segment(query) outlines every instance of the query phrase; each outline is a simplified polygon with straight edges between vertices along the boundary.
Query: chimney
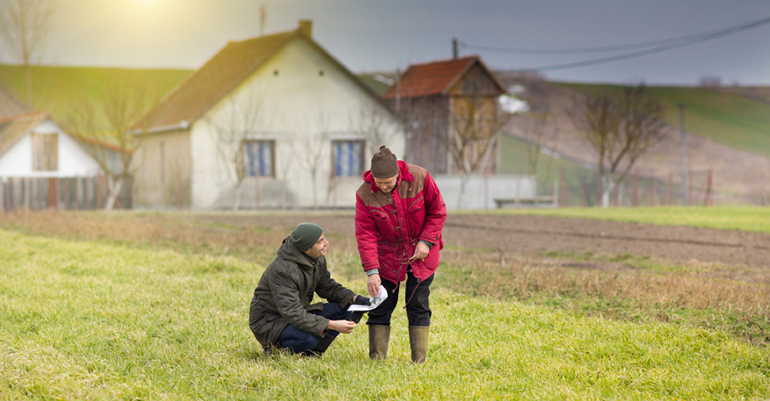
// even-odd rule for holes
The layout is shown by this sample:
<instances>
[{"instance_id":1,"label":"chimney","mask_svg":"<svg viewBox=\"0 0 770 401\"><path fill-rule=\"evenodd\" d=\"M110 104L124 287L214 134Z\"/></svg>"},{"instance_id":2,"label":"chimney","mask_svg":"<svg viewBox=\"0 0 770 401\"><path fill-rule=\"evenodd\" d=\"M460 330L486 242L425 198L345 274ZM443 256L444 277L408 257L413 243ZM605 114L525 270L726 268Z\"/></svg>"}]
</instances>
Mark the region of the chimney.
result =
<instances>
[{"instance_id":1,"label":"chimney","mask_svg":"<svg viewBox=\"0 0 770 401\"><path fill-rule=\"evenodd\" d=\"M312 24L313 24L312 20L299 20L299 27L298 29L300 32L308 37L312 37Z\"/></svg>"}]
</instances>

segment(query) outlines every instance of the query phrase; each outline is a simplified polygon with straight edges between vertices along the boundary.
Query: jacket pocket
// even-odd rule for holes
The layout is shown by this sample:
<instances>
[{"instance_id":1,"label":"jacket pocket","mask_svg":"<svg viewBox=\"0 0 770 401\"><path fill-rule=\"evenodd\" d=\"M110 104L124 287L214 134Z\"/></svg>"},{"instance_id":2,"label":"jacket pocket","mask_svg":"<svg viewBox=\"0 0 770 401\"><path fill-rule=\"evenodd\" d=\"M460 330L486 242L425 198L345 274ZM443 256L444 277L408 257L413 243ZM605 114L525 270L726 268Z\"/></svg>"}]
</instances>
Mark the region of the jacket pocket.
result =
<instances>
[{"instance_id":1,"label":"jacket pocket","mask_svg":"<svg viewBox=\"0 0 770 401\"><path fill-rule=\"evenodd\" d=\"M425 217L424 206L424 197L420 196L412 200L407 208L410 220L417 225L418 230L424 221Z\"/></svg>"},{"instance_id":2,"label":"jacket pocket","mask_svg":"<svg viewBox=\"0 0 770 401\"><path fill-rule=\"evenodd\" d=\"M380 268L386 270L386 274L391 276L394 274L393 270L398 270L399 265L397 255L397 245L387 242L377 242L378 257Z\"/></svg>"}]
</instances>

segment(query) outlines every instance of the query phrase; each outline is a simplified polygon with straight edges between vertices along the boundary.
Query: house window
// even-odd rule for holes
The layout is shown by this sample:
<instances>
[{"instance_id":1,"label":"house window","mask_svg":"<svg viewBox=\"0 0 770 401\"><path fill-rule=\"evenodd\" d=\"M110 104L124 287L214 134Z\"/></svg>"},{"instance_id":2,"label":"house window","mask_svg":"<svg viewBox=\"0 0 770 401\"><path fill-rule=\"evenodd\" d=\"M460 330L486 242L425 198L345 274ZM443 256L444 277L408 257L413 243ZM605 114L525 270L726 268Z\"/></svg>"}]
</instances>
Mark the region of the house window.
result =
<instances>
[{"instance_id":1,"label":"house window","mask_svg":"<svg viewBox=\"0 0 770 401\"><path fill-rule=\"evenodd\" d=\"M32 147L32 167L34 171L54 171L58 170L58 134L41 134L31 133Z\"/></svg>"},{"instance_id":2,"label":"house window","mask_svg":"<svg viewBox=\"0 0 770 401\"><path fill-rule=\"evenodd\" d=\"M251 140L242 142L242 165L245 177L274 177L274 161L275 141L254 141Z\"/></svg>"},{"instance_id":3,"label":"house window","mask_svg":"<svg viewBox=\"0 0 770 401\"><path fill-rule=\"evenodd\" d=\"M333 152L334 176L359 176L363 173L364 157L364 141L333 141Z\"/></svg>"}]
</instances>

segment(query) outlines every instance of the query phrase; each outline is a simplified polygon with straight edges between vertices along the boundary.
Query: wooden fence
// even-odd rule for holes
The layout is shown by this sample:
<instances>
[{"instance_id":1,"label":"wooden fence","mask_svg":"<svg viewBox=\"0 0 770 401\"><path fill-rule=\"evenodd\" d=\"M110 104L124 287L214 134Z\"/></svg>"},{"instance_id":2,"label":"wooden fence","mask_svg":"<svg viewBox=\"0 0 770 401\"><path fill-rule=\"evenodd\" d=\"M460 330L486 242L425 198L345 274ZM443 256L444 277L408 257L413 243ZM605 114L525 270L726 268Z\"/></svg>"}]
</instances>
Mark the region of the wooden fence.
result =
<instances>
[{"instance_id":1,"label":"wooden fence","mask_svg":"<svg viewBox=\"0 0 770 401\"><path fill-rule=\"evenodd\" d=\"M103 175L87 177L0 177L0 205L5 212L10 212L16 210L43 210L47 209L66 210L94 210L104 208L108 197L108 187ZM132 207L131 186L131 180L126 180L114 208L128 209Z\"/></svg>"}]
</instances>

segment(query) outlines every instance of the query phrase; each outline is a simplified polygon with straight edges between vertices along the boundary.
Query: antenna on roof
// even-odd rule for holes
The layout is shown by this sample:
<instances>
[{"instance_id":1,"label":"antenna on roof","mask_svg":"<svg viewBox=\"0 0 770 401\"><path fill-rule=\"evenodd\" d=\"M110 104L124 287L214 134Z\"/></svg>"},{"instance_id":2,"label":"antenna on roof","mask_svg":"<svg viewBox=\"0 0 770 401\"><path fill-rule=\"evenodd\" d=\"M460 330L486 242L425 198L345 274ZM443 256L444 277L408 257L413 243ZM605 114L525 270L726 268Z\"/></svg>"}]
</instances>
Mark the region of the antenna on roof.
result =
<instances>
[{"instance_id":1,"label":"antenna on roof","mask_svg":"<svg viewBox=\"0 0 770 401\"><path fill-rule=\"evenodd\" d=\"M453 38L452 43L453 59L457 59L458 55L458 42L457 38Z\"/></svg>"},{"instance_id":2,"label":"antenna on roof","mask_svg":"<svg viewBox=\"0 0 770 401\"><path fill-rule=\"evenodd\" d=\"M260 36L264 36L264 29L266 21L267 16L266 9L265 5L261 5L259 11L259 19L260 23L259 27L260 31Z\"/></svg>"}]
</instances>

